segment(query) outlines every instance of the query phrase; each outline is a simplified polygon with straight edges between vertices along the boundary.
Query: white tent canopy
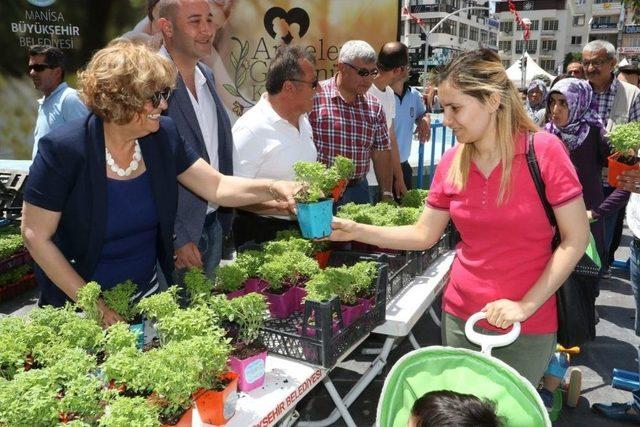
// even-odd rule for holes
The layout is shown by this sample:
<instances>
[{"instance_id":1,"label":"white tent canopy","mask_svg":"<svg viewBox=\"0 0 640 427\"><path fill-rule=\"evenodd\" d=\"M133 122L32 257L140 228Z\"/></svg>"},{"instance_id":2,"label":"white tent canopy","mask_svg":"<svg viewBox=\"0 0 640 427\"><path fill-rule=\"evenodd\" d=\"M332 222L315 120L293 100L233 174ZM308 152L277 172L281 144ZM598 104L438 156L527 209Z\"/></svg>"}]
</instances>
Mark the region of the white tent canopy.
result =
<instances>
[{"instance_id":1,"label":"white tent canopy","mask_svg":"<svg viewBox=\"0 0 640 427\"><path fill-rule=\"evenodd\" d=\"M523 54L527 59L527 63L525 80L525 84L528 86L534 76L542 74L550 78L551 81L556 77L548 73L543 69L530 57L528 53ZM506 70L508 77L518 88L521 87L522 77L522 71L520 67L520 59L519 59Z\"/></svg>"}]
</instances>

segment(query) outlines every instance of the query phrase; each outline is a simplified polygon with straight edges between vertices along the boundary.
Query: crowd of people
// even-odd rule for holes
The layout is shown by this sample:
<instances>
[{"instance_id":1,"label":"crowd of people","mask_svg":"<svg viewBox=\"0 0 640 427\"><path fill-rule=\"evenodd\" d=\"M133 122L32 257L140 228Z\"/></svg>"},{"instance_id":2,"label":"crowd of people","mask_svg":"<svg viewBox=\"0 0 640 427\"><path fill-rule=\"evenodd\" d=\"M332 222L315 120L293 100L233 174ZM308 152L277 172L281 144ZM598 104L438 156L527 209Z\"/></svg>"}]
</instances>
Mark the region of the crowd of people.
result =
<instances>
[{"instance_id":1,"label":"crowd of people","mask_svg":"<svg viewBox=\"0 0 640 427\"><path fill-rule=\"evenodd\" d=\"M640 119L639 69L630 62L617 64L615 47L597 39L584 46L581 62L573 62L549 85L538 79L529 84L524 103L495 52L483 49L462 53L437 74L425 106L422 93L407 84L410 70L407 46L393 40L376 51L366 41L350 40L340 48L335 77L318 82L314 55L294 44L282 44L268 68L265 94L232 125L216 85L218 73L207 64L220 62L213 47L221 16L228 16L227 3L204 0L150 0L148 20L126 38L118 38L96 53L78 77L78 93L64 82L64 57L56 47L33 46L29 52L29 74L42 94L35 133L34 158L24 196L22 231L27 246L38 266L39 304L59 306L76 298L77 290L94 279L106 290L130 278L139 286L136 298L144 298L171 283L181 284L186 268L199 267L212 279L223 255L223 244L231 234L237 248L273 239L278 231L297 227L293 199L300 186L294 182L293 164L298 161L318 161L330 166L337 155L352 159L356 169L336 207L346 203L372 203L399 199L412 185L412 169L408 161L414 136L424 144L430 137L429 107L444 110L444 125L452 129L458 144L444 154L435 172L423 214L414 226L377 227L335 218L330 241L358 241L394 249L425 249L436 243L451 220L462 236L443 298L442 345L475 349L464 335L464 322L475 311L487 313L480 330L495 334L520 321L523 333L515 343L493 353L540 389L543 401L550 407L559 372L553 365L557 327L555 294L584 253L591 232L602 260L611 261L620 235L625 211L633 235L631 277L636 301L640 307L640 195L640 172L625 172L617 189L602 183L601 175L611 150L606 134L613 126ZM527 166L526 153L534 145L548 199L557 220L561 241L552 249L553 232ZM640 405L630 404L594 405L595 411L612 418L640 421ZM105 326L122 320L101 302ZM600 276L589 281L593 301L598 295ZM602 276L607 275L609 262L603 262ZM369 192L374 178L379 191ZM640 321L636 316L636 333L640 334Z\"/></svg>"}]
</instances>

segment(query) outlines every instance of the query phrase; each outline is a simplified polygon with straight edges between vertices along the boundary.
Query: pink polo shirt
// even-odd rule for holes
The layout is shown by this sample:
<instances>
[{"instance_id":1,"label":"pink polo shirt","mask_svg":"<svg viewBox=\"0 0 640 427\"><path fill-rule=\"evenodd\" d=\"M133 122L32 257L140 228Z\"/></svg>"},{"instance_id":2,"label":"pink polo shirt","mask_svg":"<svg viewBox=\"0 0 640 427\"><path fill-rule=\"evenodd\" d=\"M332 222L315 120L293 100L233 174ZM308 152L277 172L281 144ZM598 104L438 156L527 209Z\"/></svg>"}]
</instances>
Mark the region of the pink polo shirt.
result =
<instances>
[{"instance_id":1,"label":"pink polo shirt","mask_svg":"<svg viewBox=\"0 0 640 427\"><path fill-rule=\"evenodd\" d=\"M525 134L521 134L516 144L511 174L512 178L510 192L501 205L497 204L502 171L499 164L486 179L476 166L472 163L466 188L459 190L446 181L446 175L459 145L446 152L437 167L427 200L428 206L449 211L453 222L461 234L461 241L456 248L456 255L443 299L443 309L448 313L465 320L474 313L479 311L489 302L501 299L520 300L535 283L543 271L552 253L551 244L553 232L545 213L526 163L526 151ZM557 207L582 195L582 190L575 169L564 146L557 137L545 132L538 132L535 136L535 149L542 176L546 186L546 195L551 205ZM556 301L554 296L548 300L528 319L522 323L522 332L529 334L547 334L557 331ZM496 330L484 322L483 327Z\"/></svg>"}]
</instances>

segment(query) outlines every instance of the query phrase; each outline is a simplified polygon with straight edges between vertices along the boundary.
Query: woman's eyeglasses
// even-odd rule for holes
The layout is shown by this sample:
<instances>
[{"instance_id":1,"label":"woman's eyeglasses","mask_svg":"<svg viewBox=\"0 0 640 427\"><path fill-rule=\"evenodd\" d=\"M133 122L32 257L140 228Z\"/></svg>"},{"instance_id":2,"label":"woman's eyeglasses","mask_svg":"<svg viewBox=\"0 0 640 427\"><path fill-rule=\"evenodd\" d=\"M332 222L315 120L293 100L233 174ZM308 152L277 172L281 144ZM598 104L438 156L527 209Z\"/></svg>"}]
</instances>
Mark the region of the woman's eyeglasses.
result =
<instances>
[{"instance_id":1,"label":"woman's eyeglasses","mask_svg":"<svg viewBox=\"0 0 640 427\"><path fill-rule=\"evenodd\" d=\"M316 89L319 84L319 80L317 78L312 81L311 82L303 80L297 79L289 79L287 80L298 82L310 84L312 89Z\"/></svg>"},{"instance_id":2,"label":"woman's eyeglasses","mask_svg":"<svg viewBox=\"0 0 640 427\"><path fill-rule=\"evenodd\" d=\"M370 70L366 68L359 68L349 63L345 62L342 62L346 65L355 70L358 75L362 77L366 77L371 76L375 77L379 72L376 68Z\"/></svg>"},{"instance_id":3,"label":"woman's eyeglasses","mask_svg":"<svg viewBox=\"0 0 640 427\"><path fill-rule=\"evenodd\" d=\"M163 100L168 103L168 100L171 94L171 88L167 87L161 91L158 91L153 94L150 99L152 104L153 108L158 108L158 107L162 101Z\"/></svg>"},{"instance_id":4,"label":"woman's eyeglasses","mask_svg":"<svg viewBox=\"0 0 640 427\"><path fill-rule=\"evenodd\" d=\"M42 64L32 64L28 65L28 72L34 71L38 73L42 72L46 69L50 69L57 68L48 64L40 63Z\"/></svg>"}]
</instances>

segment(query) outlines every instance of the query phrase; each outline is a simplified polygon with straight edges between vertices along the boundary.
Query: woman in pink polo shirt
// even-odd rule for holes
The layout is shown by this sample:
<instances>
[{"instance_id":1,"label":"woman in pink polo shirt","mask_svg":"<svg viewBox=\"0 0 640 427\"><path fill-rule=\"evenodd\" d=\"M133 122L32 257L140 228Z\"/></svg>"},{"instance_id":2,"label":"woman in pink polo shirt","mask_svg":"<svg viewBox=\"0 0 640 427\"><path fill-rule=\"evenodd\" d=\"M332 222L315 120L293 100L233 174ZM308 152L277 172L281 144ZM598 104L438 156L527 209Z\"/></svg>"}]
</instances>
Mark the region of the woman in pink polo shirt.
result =
<instances>
[{"instance_id":1,"label":"woman in pink polo shirt","mask_svg":"<svg viewBox=\"0 0 640 427\"><path fill-rule=\"evenodd\" d=\"M464 323L471 314L484 310L488 317L481 330L502 331L517 321L522 323L522 336L509 346L494 350L492 354L509 364L537 386L555 349L557 324L555 292L568 276L584 252L588 242L589 228L580 183L566 150L558 138L539 129L527 115L516 89L509 80L497 54L489 50L482 49L463 54L452 61L436 78L444 114L444 124L453 130L459 144L444 154L437 167L423 214L415 225L399 227L376 227L339 219L334 220L331 240L341 241L354 240L385 247L409 250L425 249L437 242L449 221L453 221L461 236L443 299L442 337L444 345L476 349L464 336ZM561 243L554 252L551 247L553 232L537 193L526 163L526 142L528 133L534 133L535 148L548 199L553 207L561 235Z\"/></svg>"}]
</instances>

